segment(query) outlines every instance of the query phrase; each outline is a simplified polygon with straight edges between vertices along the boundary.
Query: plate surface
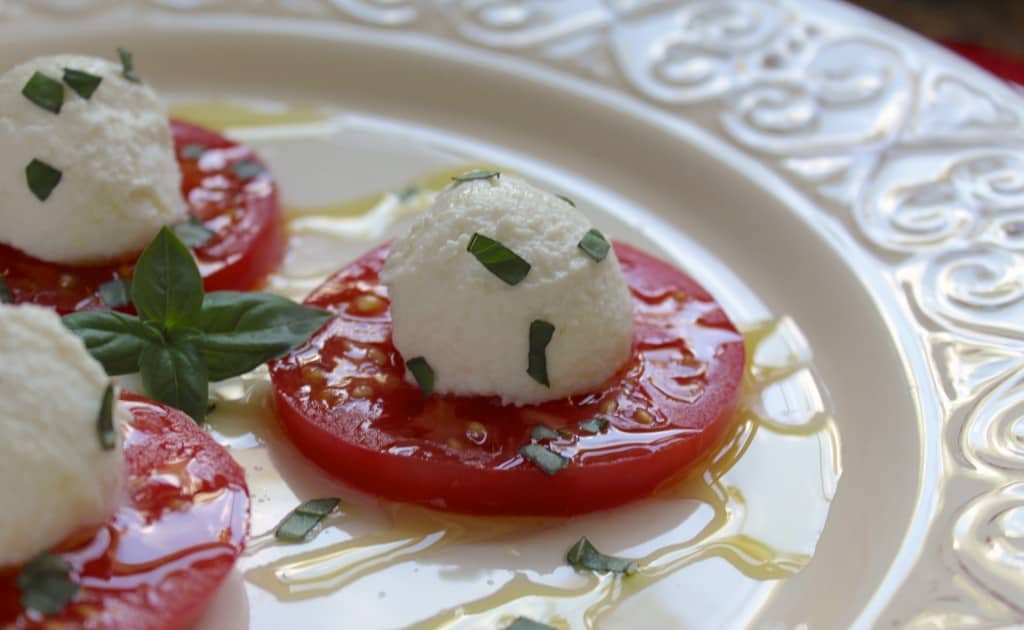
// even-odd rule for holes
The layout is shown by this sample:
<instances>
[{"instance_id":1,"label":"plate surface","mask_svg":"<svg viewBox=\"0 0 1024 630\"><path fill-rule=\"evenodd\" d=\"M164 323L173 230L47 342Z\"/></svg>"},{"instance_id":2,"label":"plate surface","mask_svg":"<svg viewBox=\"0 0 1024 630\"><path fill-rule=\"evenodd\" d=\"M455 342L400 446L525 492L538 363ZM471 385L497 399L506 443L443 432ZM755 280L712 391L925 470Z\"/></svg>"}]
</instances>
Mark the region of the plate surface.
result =
<instances>
[{"instance_id":1,"label":"plate surface","mask_svg":"<svg viewBox=\"0 0 1024 630\"><path fill-rule=\"evenodd\" d=\"M968 627L1024 623L1024 191L1024 128L1020 96L975 68L882 20L832 2L585 0L540 1L228 0L51 0L0 3L1 65L60 50L110 55L117 44L132 48L146 79L175 103L178 114L221 127L261 148L280 179L292 219L293 254L271 287L298 297L336 266L400 228L404 209L377 195L469 163L490 163L523 173L571 195L608 233L651 248L684 267L715 293L733 317L748 326L773 319L788 357L814 350L806 382L763 404L833 417L839 438L815 441L816 468L788 466L801 455L740 459L731 477L770 480L747 500L743 526L793 536L772 546L814 556L795 576L758 573L753 563L716 557L686 567L648 588L615 595L617 607L594 612L616 583L574 583L556 567L566 541L585 533L608 541L608 551L644 555L664 536L683 541L702 528L700 500L660 498L643 505L553 526L543 523L488 541L461 540L440 549L431 536L472 526L408 520L365 497L350 496L353 518L328 527L315 542L320 555L306 564L260 539L297 499L340 490L287 451L261 406L260 374L224 386L213 430L247 466L254 492L253 548L207 618L209 628L305 626L397 627L438 617L431 624L494 627L486 599L518 576L552 587L551 597L519 597L509 612L559 615L571 627L723 627ZM798 487L807 490L806 500L786 503ZM405 538L383 535L405 522Z\"/></svg>"}]
</instances>

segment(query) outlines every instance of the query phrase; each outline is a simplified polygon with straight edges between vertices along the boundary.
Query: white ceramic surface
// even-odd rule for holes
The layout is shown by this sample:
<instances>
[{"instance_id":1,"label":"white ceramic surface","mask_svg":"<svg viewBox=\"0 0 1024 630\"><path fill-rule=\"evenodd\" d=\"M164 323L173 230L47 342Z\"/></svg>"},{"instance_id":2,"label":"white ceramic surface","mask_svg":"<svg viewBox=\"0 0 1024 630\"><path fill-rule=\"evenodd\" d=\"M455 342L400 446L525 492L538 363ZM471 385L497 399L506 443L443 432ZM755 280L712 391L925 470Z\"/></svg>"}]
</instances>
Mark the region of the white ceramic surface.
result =
<instances>
[{"instance_id":1,"label":"white ceramic surface","mask_svg":"<svg viewBox=\"0 0 1024 630\"><path fill-rule=\"evenodd\" d=\"M228 131L259 146L281 180L287 206L306 207L392 190L422 175L469 161L502 164L569 193L612 235L645 245L686 268L716 293L736 320L749 323L785 315L792 324L785 342L814 351L812 384L793 391L816 391L838 427L842 478L829 510L827 486L819 516L786 509L785 479L807 479L804 468L785 477L787 457L767 461L751 476L779 479L755 495L771 502L749 511L811 546L798 527L828 517L809 564L793 577L762 582L719 560L627 596L596 625L603 627L993 627L1024 623L1024 325L1024 102L1012 90L957 58L881 20L831 1L443 0L155 0L140 3L110 0L0 1L0 66L61 49L108 55L117 44L133 49L146 78L177 102L243 100L324 108L331 117L302 125L239 125ZM204 622L205 627L393 627L426 619L451 603L487 597L487 580L523 572L558 581L558 568L508 560L500 543L457 545L390 571L383 586L366 575L324 598L281 602L261 578L267 553L258 539ZM228 408L213 429L248 467L255 494L254 533L266 532L296 499L337 487L286 453L247 405L231 415L231 402L260 394L257 375L219 393ZM609 551L637 553L663 535L683 539L700 523L700 506L659 505L600 515L542 531L529 548L536 558L554 557L581 528L614 541ZM292 224L297 245L275 288L300 294L315 278L396 229L399 216L386 207L354 223ZM387 526L386 514L366 498L351 498L368 516L355 527L328 528L316 542L327 547ZM445 620L490 628L494 621L455 613ZM542 603L526 601L524 610L544 612ZM628 544L637 529L645 540Z\"/></svg>"}]
</instances>

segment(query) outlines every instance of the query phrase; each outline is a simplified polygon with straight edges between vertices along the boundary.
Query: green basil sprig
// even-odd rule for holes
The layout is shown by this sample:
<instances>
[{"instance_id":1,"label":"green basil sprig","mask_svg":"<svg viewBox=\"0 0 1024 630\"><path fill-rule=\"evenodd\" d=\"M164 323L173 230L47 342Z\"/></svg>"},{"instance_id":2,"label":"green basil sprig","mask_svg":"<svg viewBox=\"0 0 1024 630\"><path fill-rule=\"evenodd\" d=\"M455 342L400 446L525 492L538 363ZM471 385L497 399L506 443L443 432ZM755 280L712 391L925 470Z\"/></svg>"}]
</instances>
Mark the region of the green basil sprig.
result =
<instances>
[{"instance_id":1,"label":"green basil sprig","mask_svg":"<svg viewBox=\"0 0 1024 630\"><path fill-rule=\"evenodd\" d=\"M110 375L140 372L145 394L155 400L180 409L199 422L207 413L208 383L244 373L297 347L331 318L330 312L298 304L276 295L228 291L205 293L198 268L189 250L170 229L164 227L141 255L136 265L131 287L132 298L138 317L114 311L89 311L70 314L63 318L65 325L82 338L90 354L99 361Z\"/></svg>"}]
</instances>

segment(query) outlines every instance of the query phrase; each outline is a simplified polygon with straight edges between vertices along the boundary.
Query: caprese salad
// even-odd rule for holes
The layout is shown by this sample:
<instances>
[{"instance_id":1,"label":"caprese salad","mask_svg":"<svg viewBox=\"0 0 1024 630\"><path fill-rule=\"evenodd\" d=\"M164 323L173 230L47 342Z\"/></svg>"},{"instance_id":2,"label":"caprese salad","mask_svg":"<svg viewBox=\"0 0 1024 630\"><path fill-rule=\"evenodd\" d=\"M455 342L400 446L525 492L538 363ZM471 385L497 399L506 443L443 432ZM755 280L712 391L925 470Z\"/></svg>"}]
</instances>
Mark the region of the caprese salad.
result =
<instances>
[{"instance_id":1,"label":"caprese salad","mask_svg":"<svg viewBox=\"0 0 1024 630\"><path fill-rule=\"evenodd\" d=\"M31 303L54 308L60 313L111 308L131 311L131 283L136 258L160 227L169 226L192 249L208 290L253 290L282 260L284 243L276 185L264 165L250 148L233 142L212 131L169 119L162 101L134 67L132 55L121 48L119 63L91 57L65 55L37 58L10 69L0 79L0 195L5 200L0 209L0 290L15 303Z\"/></svg>"},{"instance_id":2,"label":"caprese salad","mask_svg":"<svg viewBox=\"0 0 1024 630\"><path fill-rule=\"evenodd\" d=\"M543 191L520 178L491 171L476 171L457 177L401 239L373 250L327 280L305 302L336 314L330 323L292 353L270 365L282 424L298 447L311 459L343 480L380 496L442 509L485 514L573 514L612 506L649 494L660 484L684 472L717 442L729 426L740 390L745 358L743 338L708 292L680 271L626 244L609 242L568 199Z\"/></svg>"},{"instance_id":3,"label":"caprese salad","mask_svg":"<svg viewBox=\"0 0 1024 630\"><path fill-rule=\"evenodd\" d=\"M0 624L21 627L57 624L150 628L181 627L194 620L245 545L249 495L241 467L198 426L208 410L208 383L240 375L268 361L281 423L300 451L339 479L383 498L475 514L568 515L610 507L645 496L695 466L726 433L737 402L746 361L743 339L712 296L683 272L627 244L610 242L567 197L549 193L514 175L481 169L457 176L401 238L373 249L328 279L301 304L251 291L284 254L276 185L252 150L199 127L168 120L162 103L135 70L130 53L120 51L120 63L75 56L40 57L0 76L0 191L7 201L0 210L0 432L7 451L0 461ZM302 504L275 530L279 540L302 542L338 504L337 497ZM569 564L582 569L632 573L636 563L604 555L583 538L566 554ZM112 377L137 373L145 397L119 390Z\"/></svg>"}]
</instances>

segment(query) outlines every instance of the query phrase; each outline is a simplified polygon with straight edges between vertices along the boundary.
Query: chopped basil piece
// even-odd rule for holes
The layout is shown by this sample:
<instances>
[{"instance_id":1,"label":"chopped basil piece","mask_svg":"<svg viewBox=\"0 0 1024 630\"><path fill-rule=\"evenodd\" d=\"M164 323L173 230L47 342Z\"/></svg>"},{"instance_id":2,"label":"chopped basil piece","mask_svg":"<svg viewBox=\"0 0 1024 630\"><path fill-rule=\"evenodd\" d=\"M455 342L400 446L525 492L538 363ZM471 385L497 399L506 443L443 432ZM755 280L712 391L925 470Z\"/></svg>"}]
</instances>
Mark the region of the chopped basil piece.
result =
<instances>
[{"instance_id":1,"label":"chopped basil piece","mask_svg":"<svg viewBox=\"0 0 1024 630\"><path fill-rule=\"evenodd\" d=\"M208 228L198 217L191 215L187 221L175 225L172 229L174 233L187 247L192 248L200 247L212 238L214 232Z\"/></svg>"},{"instance_id":2,"label":"chopped basil piece","mask_svg":"<svg viewBox=\"0 0 1024 630\"><path fill-rule=\"evenodd\" d=\"M198 160L207 150L206 146L196 143L184 145L181 151L182 157L191 160Z\"/></svg>"},{"instance_id":3,"label":"chopped basil piece","mask_svg":"<svg viewBox=\"0 0 1024 630\"><path fill-rule=\"evenodd\" d=\"M407 202L416 196L421 192L420 188L416 186L409 186L396 193L396 196L400 202L405 203Z\"/></svg>"},{"instance_id":4,"label":"chopped basil piece","mask_svg":"<svg viewBox=\"0 0 1024 630\"><path fill-rule=\"evenodd\" d=\"M103 396L97 422L97 428L99 440L102 449L106 451L113 450L116 445L116 436L114 431L113 422L114 390L113 384L108 384Z\"/></svg>"},{"instance_id":5,"label":"chopped basil piece","mask_svg":"<svg viewBox=\"0 0 1024 630\"><path fill-rule=\"evenodd\" d=\"M568 465L570 460L546 447L538 444L530 444L520 448L519 453L523 458L533 463L549 476L553 476Z\"/></svg>"},{"instance_id":6,"label":"chopped basil piece","mask_svg":"<svg viewBox=\"0 0 1024 630\"><path fill-rule=\"evenodd\" d=\"M22 89L22 94L36 105L55 114L59 114L64 102L64 88L62 83L36 71Z\"/></svg>"},{"instance_id":7,"label":"chopped basil piece","mask_svg":"<svg viewBox=\"0 0 1024 630\"><path fill-rule=\"evenodd\" d=\"M247 181L263 173L265 169L261 164L250 160L243 160L233 164L232 169L236 176L243 181Z\"/></svg>"},{"instance_id":8,"label":"chopped basil piece","mask_svg":"<svg viewBox=\"0 0 1024 630\"><path fill-rule=\"evenodd\" d=\"M34 557L22 570L15 581L20 593L19 603L24 610L33 610L45 616L58 614L64 611L79 589L79 585L70 580L71 565L63 558L47 552L42 552Z\"/></svg>"},{"instance_id":9,"label":"chopped basil piece","mask_svg":"<svg viewBox=\"0 0 1024 630\"><path fill-rule=\"evenodd\" d=\"M537 382L546 387L550 387L547 368L546 349L552 338L555 330L555 326L543 320L535 320L530 324L529 339L529 348L527 373Z\"/></svg>"},{"instance_id":10,"label":"chopped basil piece","mask_svg":"<svg viewBox=\"0 0 1024 630\"><path fill-rule=\"evenodd\" d=\"M473 170L451 178L457 183L461 183L478 180L500 179L500 172L491 170Z\"/></svg>"},{"instance_id":11,"label":"chopped basil piece","mask_svg":"<svg viewBox=\"0 0 1024 630\"><path fill-rule=\"evenodd\" d=\"M275 537L280 540L292 542L303 542L320 522L336 508L341 500L337 498L323 498L309 501L301 505L285 518L275 531Z\"/></svg>"},{"instance_id":12,"label":"chopped basil piece","mask_svg":"<svg viewBox=\"0 0 1024 630\"><path fill-rule=\"evenodd\" d=\"M118 308L127 305L131 303L131 280L121 277L117 277L100 285L98 289L98 294L106 305L112 308Z\"/></svg>"},{"instance_id":13,"label":"chopped basil piece","mask_svg":"<svg viewBox=\"0 0 1024 630\"><path fill-rule=\"evenodd\" d=\"M594 260L600 262L605 259L610 249L610 245L601 232L596 229L590 229L583 237L577 246Z\"/></svg>"},{"instance_id":14,"label":"chopped basil piece","mask_svg":"<svg viewBox=\"0 0 1024 630\"><path fill-rule=\"evenodd\" d=\"M52 192L60 182L62 178L62 173L61 171L38 159L34 159L26 166L26 178L28 187L37 199L44 202L48 199Z\"/></svg>"},{"instance_id":15,"label":"chopped basil piece","mask_svg":"<svg viewBox=\"0 0 1024 630\"><path fill-rule=\"evenodd\" d=\"M580 422L578 425L581 430L595 435L604 432L609 425L609 421L605 418L601 417L595 417Z\"/></svg>"},{"instance_id":16,"label":"chopped basil piece","mask_svg":"<svg viewBox=\"0 0 1024 630\"><path fill-rule=\"evenodd\" d=\"M605 555L596 549L587 538L583 537L569 549L566 558L567 562L577 570L584 569L599 572L610 572L630 575L638 571L639 567L638 562Z\"/></svg>"},{"instance_id":17,"label":"chopped basil piece","mask_svg":"<svg viewBox=\"0 0 1024 630\"><path fill-rule=\"evenodd\" d=\"M570 198L567 196L559 194L556 195L556 196L567 203L571 206L575 208L576 206L575 202Z\"/></svg>"},{"instance_id":18,"label":"chopped basil piece","mask_svg":"<svg viewBox=\"0 0 1024 630\"><path fill-rule=\"evenodd\" d=\"M467 251L473 254L481 264L496 276L508 284L514 286L523 280L527 275L531 267L529 263L497 241L475 232L468 243Z\"/></svg>"},{"instance_id":19,"label":"chopped basil piece","mask_svg":"<svg viewBox=\"0 0 1024 630\"><path fill-rule=\"evenodd\" d=\"M5 280L1 275L0 277L0 303L5 304L9 304L13 302L13 297Z\"/></svg>"},{"instance_id":20,"label":"chopped basil piece","mask_svg":"<svg viewBox=\"0 0 1024 630\"><path fill-rule=\"evenodd\" d=\"M129 81L136 83L140 83L142 82L141 78L134 69L132 53L123 48L118 47L117 51L122 65L122 76Z\"/></svg>"},{"instance_id":21,"label":"chopped basil piece","mask_svg":"<svg viewBox=\"0 0 1024 630\"><path fill-rule=\"evenodd\" d=\"M433 370L423 356L410 359L406 362L406 366L412 374L415 381L420 388L424 398L428 398L433 392L435 376Z\"/></svg>"},{"instance_id":22,"label":"chopped basil piece","mask_svg":"<svg viewBox=\"0 0 1024 630\"><path fill-rule=\"evenodd\" d=\"M537 622L528 618L520 616L515 619L511 624L507 626L505 630L555 630L553 627L543 623Z\"/></svg>"},{"instance_id":23,"label":"chopped basil piece","mask_svg":"<svg viewBox=\"0 0 1024 630\"><path fill-rule=\"evenodd\" d=\"M69 68L64 68L63 81L80 96L84 99L89 100L102 81L101 77L82 71Z\"/></svg>"},{"instance_id":24,"label":"chopped basil piece","mask_svg":"<svg viewBox=\"0 0 1024 630\"><path fill-rule=\"evenodd\" d=\"M536 441L540 442L540 441L557 439L561 436L559 433L542 424L536 424L531 431L531 438Z\"/></svg>"}]
</instances>

